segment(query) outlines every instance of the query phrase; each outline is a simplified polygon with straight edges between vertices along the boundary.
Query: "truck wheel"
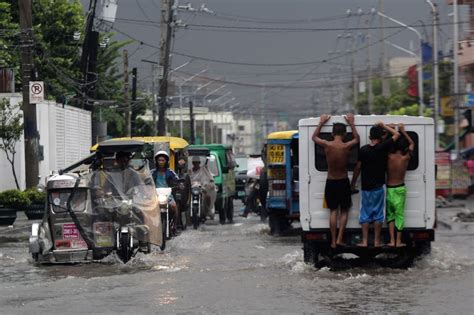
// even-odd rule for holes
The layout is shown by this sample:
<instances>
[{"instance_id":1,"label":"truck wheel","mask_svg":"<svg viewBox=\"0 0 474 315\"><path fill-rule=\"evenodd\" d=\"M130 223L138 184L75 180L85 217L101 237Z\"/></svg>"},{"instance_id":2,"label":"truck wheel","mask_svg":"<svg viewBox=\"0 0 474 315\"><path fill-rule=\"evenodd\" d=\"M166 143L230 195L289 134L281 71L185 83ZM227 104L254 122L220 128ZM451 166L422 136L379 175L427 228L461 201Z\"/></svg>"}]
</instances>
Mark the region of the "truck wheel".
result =
<instances>
[{"instance_id":1,"label":"truck wheel","mask_svg":"<svg viewBox=\"0 0 474 315\"><path fill-rule=\"evenodd\" d=\"M431 252L431 242L420 242L422 243L417 243L415 249L415 256L418 257L424 256L430 254Z\"/></svg>"},{"instance_id":2,"label":"truck wheel","mask_svg":"<svg viewBox=\"0 0 474 315\"><path fill-rule=\"evenodd\" d=\"M281 228L279 220L279 217L274 213L270 213L268 217L269 219L270 234L273 235L277 235L281 234Z\"/></svg>"},{"instance_id":3,"label":"truck wheel","mask_svg":"<svg viewBox=\"0 0 474 315\"><path fill-rule=\"evenodd\" d=\"M316 248L315 244L307 241L303 243L304 262L311 265L316 266L318 262L319 258L319 253Z\"/></svg>"}]
</instances>

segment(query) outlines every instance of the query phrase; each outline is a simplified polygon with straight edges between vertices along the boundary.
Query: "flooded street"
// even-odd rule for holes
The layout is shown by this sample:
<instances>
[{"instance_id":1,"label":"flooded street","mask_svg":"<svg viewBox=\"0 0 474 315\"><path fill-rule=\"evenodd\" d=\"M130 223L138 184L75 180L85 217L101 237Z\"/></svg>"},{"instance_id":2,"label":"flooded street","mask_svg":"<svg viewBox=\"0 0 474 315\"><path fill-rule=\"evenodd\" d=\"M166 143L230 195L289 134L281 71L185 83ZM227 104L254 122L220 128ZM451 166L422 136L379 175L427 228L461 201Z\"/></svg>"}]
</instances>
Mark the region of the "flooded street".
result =
<instances>
[{"instance_id":1,"label":"flooded street","mask_svg":"<svg viewBox=\"0 0 474 315\"><path fill-rule=\"evenodd\" d=\"M303 263L302 246L298 231L287 237L270 237L267 228L255 215L245 219L236 216L234 225L222 225L210 222L196 230L187 230L169 242L165 252L156 251L149 255L140 254L125 265L114 257L109 257L99 263L72 265L38 266L33 264L28 253L28 239L31 223L20 212L14 228L0 227L0 301L3 313L40 313L44 312L63 313L107 313L124 312L140 314L145 313L198 313L205 314L228 313L285 313L374 312L445 313L472 314L474 309L474 223L452 222L451 218L460 209L439 209L439 218L443 223L438 229L431 254L407 270L395 270L383 268L358 268L335 272L324 269L318 270ZM236 209L240 208L240 202L236 202Z\"/></svg>"}]
</instances>

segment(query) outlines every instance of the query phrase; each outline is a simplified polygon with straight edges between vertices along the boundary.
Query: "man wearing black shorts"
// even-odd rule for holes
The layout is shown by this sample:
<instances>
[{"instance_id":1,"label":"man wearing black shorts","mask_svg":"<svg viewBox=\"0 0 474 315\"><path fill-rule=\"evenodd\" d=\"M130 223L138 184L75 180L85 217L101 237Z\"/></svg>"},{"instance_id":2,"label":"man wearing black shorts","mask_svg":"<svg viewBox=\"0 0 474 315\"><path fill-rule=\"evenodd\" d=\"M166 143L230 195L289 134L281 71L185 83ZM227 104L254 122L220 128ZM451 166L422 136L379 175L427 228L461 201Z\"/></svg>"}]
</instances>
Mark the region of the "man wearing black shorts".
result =
<instances>
[{"instance_id":1,"label":"man wearing black shorts","mask_svg":"<svg viewBox=\"0 0 474 315\"><path fill-rule=\"evenodd\" d=\"M347 142L343 142L346 135L346 125L342 123L334 123L332 132L333 140L329 141L320 138L320 131L323 125L330 119L331 115L321 115L319 123L313 135L313 141L324 148L328 167L328 172L325 190L325 199L327 206L330 210L330 220L329 222L331 234L331 247L335 249L337 245L345 245L343 241L343 236L348 218L348 211L351 206L351 186L348 176L347 167L351 148L359 142L359 136L354 123L354 115L349 113L344 117L352 129L353 139ZM337 234L337 227L338 209L340 209L339 231Z\"/></svg>"}]
</instances>

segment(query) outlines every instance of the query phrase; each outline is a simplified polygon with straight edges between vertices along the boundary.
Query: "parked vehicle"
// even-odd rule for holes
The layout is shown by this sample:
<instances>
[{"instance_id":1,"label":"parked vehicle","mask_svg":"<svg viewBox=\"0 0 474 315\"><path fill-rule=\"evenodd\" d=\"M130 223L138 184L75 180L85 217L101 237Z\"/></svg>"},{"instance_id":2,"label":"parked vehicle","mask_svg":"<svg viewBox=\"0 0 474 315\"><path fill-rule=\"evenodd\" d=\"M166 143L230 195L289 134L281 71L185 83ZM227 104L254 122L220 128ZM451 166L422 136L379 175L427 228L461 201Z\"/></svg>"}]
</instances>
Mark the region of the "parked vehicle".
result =
<instances>
[{"instance_id":1,"label":"parked vehicle","mask_svg":"<svg viewBox=\"0 0 474 315\"><path fill-rule=\"evenodd\" d=\"M355 116L355 124L360 137L360 147L369 142L369 130L378 121L382 121L387 124L403 122L408 133L415 143L415 150L410 160L405 178L405 183L408 192L405 205L405 226L402 239L408 246L399 248L375 247L362 248L354 245L361 241L361 227L359 223L359 214L360 194L352 194L352 207L349 211L349 216L344 237L344 241L348 246L338 246L335 250L331 250L330 245L329 215L330 211L323 206L324 193L327 174L327 164L324 150L313 142L312 135L319 122L319 118L311 118L299 120L299 145L301 192L301 223L303 231L302 237L305 262L311 263L317 266L330 265L334 262L334 255L349 253L355 254L363 261L371 260L379 254L395 255L394 260L388 260L391 266L405 266L410 264L416 256L429 252L431 243L434 239L435 211L434 127L432 118L401 116ZM357 160L359 146L355 146L352 151L348 168L350 177ZM331 138L331 126L322 126L320 137L327 139ZM382 231L382 242L387 243L389 239L388 230L384 224ZM332 116L330 121L345 123L343 116ZM373 244L373 231L369 235L369 244ZM352 133L348 132L347 137L351 137Z\"/></svg>"},{"instance_id":2,"label":"parked vehicle","mask_svg":"<svg viewBox=\"0 0 474 315\"><path fill-rule=\"evenodd\" d=\"M188 149L195 148L206 148L210 150L210 159L216 161L217 173L213 173L216 187L217 187L217 195L215 205L215 209L219 214L220 224L225 224L226 220L230 223L233 222L233 199L235 195L235 168L237 164L232 150L232 146L221 144L207 144L203 145L190 145Z\"/></svg>"},{"instance_id":3,"label":"parked vehicle","mask_svg":"<svg viewBox=\"0 0 474 315\"><path fill-rule=\"evenodd\" d=\"M144 142L130 140L125 141L102 142L92 155L51 176L47 181L46 213L41 223L33 224L29 244L30 253L36 262L45 263L69 263L84 262L102 258L115 251L125 263L138 252L149 253L151 245L163 246L162 229L158 200L146 160L139 157L144 147ZM113 157L117 155L117 151L123 154L135 154L135 160L141 160L142 164L132 163L136 168L122 168L117 166ZM89 169L73 172L72 171L83 165L90 165Z\"/></svg>"},{"instance_id":4,"label":"parked vehicle","mask_svg":"<svg viewBox=\"0 0 474 315\"><path fill-rule=\"evenodd\" d=\"M269 224L271 234L280 234L289 228L294 220L299 220L299 184L298 169L299 165L298 154L298 142L299 136L297 130L270 133L267 137L265 145L266 149L268 188L267 208Z\"/></svg>"}]
</instances>

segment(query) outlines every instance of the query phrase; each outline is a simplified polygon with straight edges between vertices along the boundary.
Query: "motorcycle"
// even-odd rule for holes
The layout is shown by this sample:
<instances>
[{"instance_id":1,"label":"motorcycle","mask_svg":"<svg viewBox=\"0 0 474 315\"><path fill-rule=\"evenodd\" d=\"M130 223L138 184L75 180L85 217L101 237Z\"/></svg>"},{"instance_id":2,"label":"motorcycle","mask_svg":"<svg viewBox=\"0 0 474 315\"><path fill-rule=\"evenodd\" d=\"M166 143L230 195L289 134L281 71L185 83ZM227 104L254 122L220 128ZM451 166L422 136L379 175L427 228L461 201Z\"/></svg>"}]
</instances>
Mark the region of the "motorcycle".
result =
<instances>
[{"instance_id":1,"label":"motorcycle","mask_svg":"<svg viewBox=\"0 0 474 315\"><path fill-rule=\"evenodd\" d=\"M191 219L193 226L194 230L198 228L201 222L201 216L203 201L203 190L202 186L200 182L195 181L192 183L191 190Z\"/></svg>"}]
</instances>

